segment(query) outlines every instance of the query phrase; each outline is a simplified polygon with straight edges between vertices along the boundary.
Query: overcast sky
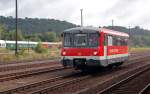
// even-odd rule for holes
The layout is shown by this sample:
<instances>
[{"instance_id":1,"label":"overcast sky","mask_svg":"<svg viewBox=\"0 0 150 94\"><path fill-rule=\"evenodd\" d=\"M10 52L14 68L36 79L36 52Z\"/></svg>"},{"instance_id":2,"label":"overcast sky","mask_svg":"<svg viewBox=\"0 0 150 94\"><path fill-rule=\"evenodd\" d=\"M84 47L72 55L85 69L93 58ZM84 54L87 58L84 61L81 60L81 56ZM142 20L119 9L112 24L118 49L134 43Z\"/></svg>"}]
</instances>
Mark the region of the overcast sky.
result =
<instances>
[{"instance_id":1,"label":"overcast sky","mask_svg":"<svg viewBox=\"0 0 150 94\"><path fill-rule=\"evenodd\" d=\"M104 26L111 25L111 21L113 18L114 22L114 25L126 26L126 27L130 26L132 27L136 26L140 26L147 29L150 29L150 0L18 0L19 6L19 17L43 18L56 19L68 21L79 25L80 23L80 11L81 7L83 9L84 25L100 26ZM0 15L7 16L15 16L15 0L0 0Z\"/></svg>"}]
</instances>

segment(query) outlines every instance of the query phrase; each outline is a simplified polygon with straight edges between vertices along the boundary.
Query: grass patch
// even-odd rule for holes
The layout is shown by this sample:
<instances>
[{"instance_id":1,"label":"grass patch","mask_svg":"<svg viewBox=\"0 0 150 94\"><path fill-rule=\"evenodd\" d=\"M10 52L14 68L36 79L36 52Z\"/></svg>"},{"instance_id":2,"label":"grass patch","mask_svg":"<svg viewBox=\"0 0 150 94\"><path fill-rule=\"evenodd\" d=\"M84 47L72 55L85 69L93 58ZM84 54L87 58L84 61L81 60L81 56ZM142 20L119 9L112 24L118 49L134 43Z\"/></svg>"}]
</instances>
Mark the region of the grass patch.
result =
<instances>
[{"instance_id":1,"label":"grass patch","mask_svg":"<svg viewBox=\"0 0 150 94\"><path fill-rule=\"evenodd\" d=\"M150 51L150 47L134 47L130 48L130 51L133 52L141 52L146 51Z\"/></svg>"},{"instance_id":2,"label":"grass patch","mask_svg":"<svg viewBox=\"0 0 150 94\"><path fill-rule=\"evenodd\" d=\"M11 51L5 48L0 48L0 53L9 53Z\"/></svg>"},{"instance_id":3,"label":"grass patch","mask_svg":"<svg viewBox=\"0 0 150 94\"><path fill-rule=\"evenodd\" d=\"M19 54L17 56L13 53L15 52L13 51L8 50L6 54L1 54L0 58L0 62L4 62L2 63L9 62L14 62L29 61L39 60L48 59L53 60L61 58L60 57L60 50L57 48L50 48L52 49L48 49L47 52L43 53L38 53L33 50L30 49L28 53L28 50L20 50ZM6 50L8 49L4 49L2 50ZM0 53L2 53L1 51Z\"/></svg>"}]
</instances>

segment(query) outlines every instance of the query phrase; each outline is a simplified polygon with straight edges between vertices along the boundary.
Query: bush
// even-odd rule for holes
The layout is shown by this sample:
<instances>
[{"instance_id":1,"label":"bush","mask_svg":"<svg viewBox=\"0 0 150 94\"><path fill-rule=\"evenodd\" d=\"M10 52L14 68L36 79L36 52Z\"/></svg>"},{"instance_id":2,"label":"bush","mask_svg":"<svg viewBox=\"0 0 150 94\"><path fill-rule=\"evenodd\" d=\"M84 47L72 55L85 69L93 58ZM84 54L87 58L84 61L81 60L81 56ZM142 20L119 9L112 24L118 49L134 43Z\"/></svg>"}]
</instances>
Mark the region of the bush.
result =
<instances>
[{"instance_id":1,"label":"bush","mask_svg":"<svg viewBox=\"0 0 150 94\"><path fill-rule=\"evenodd\" d=\"M23 55L25 53L25 49L21 49L20 51L19 49L18 55Z\"/></svg>"},{"instance_id":2,"label":"bush","mask_svg":"<svg viewBox=\"0 0 150 94\"><path fill-rule=\"evenodd\" d=\"M48 52L47 51L47 49L43 47L41 42L39 42L36 47L35 50L35 52L40 53Z\"/></svg>"}]
</instances>

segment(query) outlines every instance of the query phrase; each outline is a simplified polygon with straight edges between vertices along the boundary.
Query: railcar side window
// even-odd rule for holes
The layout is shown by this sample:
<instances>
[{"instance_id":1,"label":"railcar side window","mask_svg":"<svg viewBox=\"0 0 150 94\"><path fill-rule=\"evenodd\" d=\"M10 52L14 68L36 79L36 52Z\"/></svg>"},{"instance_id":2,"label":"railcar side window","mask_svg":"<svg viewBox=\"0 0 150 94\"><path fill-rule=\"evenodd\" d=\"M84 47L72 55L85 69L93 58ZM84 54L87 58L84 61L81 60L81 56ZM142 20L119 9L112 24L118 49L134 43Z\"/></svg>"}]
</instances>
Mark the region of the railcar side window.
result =
<instances>
[{"instance_id":1,"label":"railcar side window","mask_svg":"<svg viewBox=\"0 0 150 94\"><path fill-rule=\"evenodd\" d=\"M124 37L118 36L113 36L113 45L116 46L124 46L128 45L128 39Z\"/></svg>"},{"instance_id":2,"label":"railcar side window","mask_svg":"<svg viewBox=\"0 0 150 94\"><path fill-rule=\"evenodd\" d=\"M97 47L99 42L99 35L96 33L92 33L94 34L89 34L88 43L89 41L89 46L92 47Z\"/></svg>"},{"instance_id":3,"label":"railcar side window","mask_svg":"<svg viewBox=\"0 0 150 94\"><path fill-rule=\"evenodd\" d=\"M128 39L126 38L124 38L122 44L123 45L128 45Z\"/></svg>"},{"instance_id":4,"label":"railcar side window","mask_svg":"<svg viewBox=\"0 0 150 94\"><path fill-rule=\"evenodd\" d=\"M113 44L113 40L112 36L108 36L108 46L112 46Z\"/></svg>"}]
</instances>

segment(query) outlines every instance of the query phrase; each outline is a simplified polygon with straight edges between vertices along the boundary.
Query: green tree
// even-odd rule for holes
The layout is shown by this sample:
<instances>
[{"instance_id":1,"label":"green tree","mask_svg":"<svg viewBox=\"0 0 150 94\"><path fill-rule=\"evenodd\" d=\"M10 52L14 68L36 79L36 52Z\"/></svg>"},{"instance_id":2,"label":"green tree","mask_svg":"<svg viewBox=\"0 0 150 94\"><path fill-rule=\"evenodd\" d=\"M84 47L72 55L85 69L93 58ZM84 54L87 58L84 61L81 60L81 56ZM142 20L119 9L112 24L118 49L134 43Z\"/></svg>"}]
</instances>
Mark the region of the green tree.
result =
<instances>
[{"instance_id":1,"label":"green tree","mask_svg":"<svg viewBox=\"0 0 150 94\"><path fill-rule=\"evenodd\" d=\"M27 18L27 16L24 20L24 18L19 18L18 21L18 27L22 29L20 30L25 33L26 32L34 33L41 32L41 33L50 31L61 32L66 29L74 27L76 27L76 25L65 21L63 21L52 19L47 19L31 18ZM3 24L7 26L8 31L15 29L15 18L11 17L12 16L8 17L0 16L0 24Z\"/></svg>"},{"instance_id":2,"label":"green tree","mask_svg":"<svg viewBox=\"0 0 150 94\"><path fill-rule=\"evenodd\" d=\"M16 31L14 30L7 32L4 34L4 39L7 40L15 40L16 35ZM20 41L24 40L24 37L21 31L19 29L18 34L18 40L20 40Z\"/></svg>"},{"instance_id":3,"label":"green tree","mask_svg":"<svg viewBox=\"0 0 150 94\"><path fill-rule=\"evenodd\" d=\"M56 33L54 32L46 32L40 35L40 36L42 40L43 41L54 42L58 40L57 37Z\"/></svg>"},{"instance_id":4,"label":"green tree","mask_svg":"<svg viewBox=\"0 0 150 94\"><path fill-rule=\"evenodd\" d=\"M26 40L29 41L27 40L32 41L41 41L40 36L39 38L39 34L35 33L36 34L28 35L24 35L25 40Z\"/></svg>"},{"instance_id":5,"label":"green tree","mask_svg":"<svg viewBox=\"0 0 150 94\"><path fill-rule=\"evenodd\" d=\"M5 32L6 32L6 30L4 26L2 25L0 25L0 40L2 40Z\"/></svg>"},{"instance_id":6,"label":"green tree","mask_svg":"<svg viewBox=\"0 0 150 94\"><path fill-rule=\"evenodd\" d=\"M35 50L35 52L40 53L48 52L47 51L47 49L43 47L41 42L39 42L36 47Z\"/></svg>"}]
</instances>

